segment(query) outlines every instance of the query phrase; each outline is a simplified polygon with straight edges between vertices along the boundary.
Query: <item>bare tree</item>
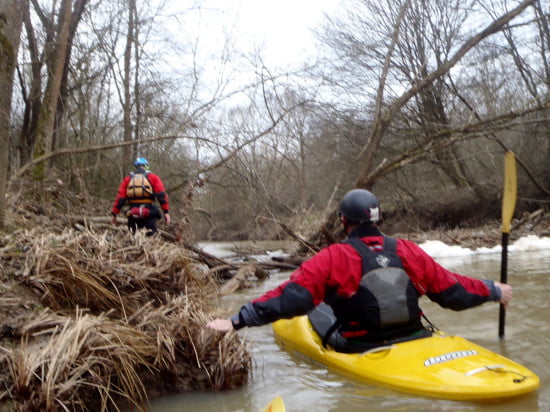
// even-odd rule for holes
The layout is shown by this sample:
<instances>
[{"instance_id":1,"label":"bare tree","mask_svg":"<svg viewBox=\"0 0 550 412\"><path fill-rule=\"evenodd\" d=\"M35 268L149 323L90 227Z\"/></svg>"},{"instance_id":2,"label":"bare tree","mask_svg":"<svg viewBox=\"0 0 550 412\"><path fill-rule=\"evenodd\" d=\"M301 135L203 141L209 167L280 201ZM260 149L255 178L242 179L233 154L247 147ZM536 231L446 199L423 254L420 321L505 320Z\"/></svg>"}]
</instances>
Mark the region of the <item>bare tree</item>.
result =
<instances>
[{"instance_id":1,"label":"bare tree","mask_svg":"<svg viewBox=\"0 0 550 412\"><path fill-rule=\"evenodd\" d=\"M88 0L63 0L60 4L58 10L51 10L49 15L36 0L32 0L34 11L42 23L45 31L45 38L43 54L39 56L39 48L30 16L29 2L25 11L25 25L27 32L28 45L33 67L30 94L24 96L27 106L20 147L27 146L26 150L20 150L25 156L31 153L35 158L51 152L54 146L56 132L62 117L63 100L66 95L66 83L73 39L86 4ZM33 170L33 178L40 180L44 178L46 165L38 162ZM43 94L40 94L42 81L41 62L43 58L47 69L46 73L47 79ZM23 93L27 89L22 87Z\"/></svg>"},{"instance_id":2,"label":"bare tree","mask_svg":"<svg viewBox=\"0 0 550 412\"><path fill-rule=\"evenodd\" d=\"M5 204L10 147L9 143L11 139L11 108L14 74L17 61L18 51L22 26L22 3L18 0L0 0L0 90L3 90L0 94L0 124L4 126L0 128L0 229L4 229L5 221Z\"/></svg>"},{"instance_id":3,"label":"bare tree","mask_svg":"<svg viewBox=\"0 0 550 412\"><path fill-rule=\"evenodd\" d=\"M511 20L523 12L533 1L522 1L517 7L501 16L480 32L463 43L454 54L438 63L434 70L428 73L422 73L416 80L415 84L385 108L380 103L381 92L378 94L377 107L379 108L367 143L360 153L363 165L356 181L356 187L367 187L371 186L375 178L379 177L380 169L387 167L383 165L374 166L373 161L386 131L392 121L401 108L412 98L432 87L435 81L445 75L452 68L471 50L486 38L503 29ZM432 140L423 142L426 153L434 150ZM395 25L396 31L392 38L399 36L400 18L398 18ZM386 65L381 78L385 77L390 66ZM394 51L391 47L387 54L390 59ZM448 145L444 144L438 148L442 151ZM380 86L381 90L385 87L385 83L381 81ZM409 6L404 4L403 9Z\"/></svg>"},{"instance_id":4,"label":"bare tree","mask_svg":"<svg viewBox=\"0 0 550 412\"><path fill-rule=\"evenodd\" d=\"M481 136L489 125L501 127L503 118L509 119L542 109L541 105L536 105L517 112L499 113L490 119L467 123L455 123L458 119L450 117L446 107L450 93L447 80L451 74L451 70L464 61L464 57L496 34L508 28L510 23L530 6L534 1L521 1L509 10L494 9L499 12L491 23L470 34L463 31L463 25L476 1L465 4L459 1L443 2L424 0L380 1L361 0L354 2L345 21L331 20L328 33L324 38L334 52L331 57L335 65L336 77L326 76L337 89L341 99L340 106L346 107L345 100L349 95L349 102L362 101L363 105L350 108L368 122L366 138L356 157L359 169L353 186L368 188L406 166L425 160L435 160L449 178L457 178L458 185L468 171L460 156L453 154L458 142ZM333 228L333 214L325 224L325 228Z\"/></svg>"},{"instance_id":5,"label":"bare tree","mask_svg":"<svg viewBox=\"0 0 550 412\"><path fill-rule=\"evenodd\" d=\"M131 62L133 45L138 43L137 35L138 31L136 2L135 0L128 0L128 19L126 39L126 45L124 53L123 91L124 89L123 113L124 141L127 142L131 141L133 132L131 117L132 106L131 95ZM132 156L130 150L131 146L125 146L123 152L121 162L123 164L130 164L130 160ZM138 89L138 84L137 80L135 86L136 92ZM136 80L138 77L137 70L136 68ZM138 102L137 95L136 97L136 103Z\"/></svg>"}]
</instances>

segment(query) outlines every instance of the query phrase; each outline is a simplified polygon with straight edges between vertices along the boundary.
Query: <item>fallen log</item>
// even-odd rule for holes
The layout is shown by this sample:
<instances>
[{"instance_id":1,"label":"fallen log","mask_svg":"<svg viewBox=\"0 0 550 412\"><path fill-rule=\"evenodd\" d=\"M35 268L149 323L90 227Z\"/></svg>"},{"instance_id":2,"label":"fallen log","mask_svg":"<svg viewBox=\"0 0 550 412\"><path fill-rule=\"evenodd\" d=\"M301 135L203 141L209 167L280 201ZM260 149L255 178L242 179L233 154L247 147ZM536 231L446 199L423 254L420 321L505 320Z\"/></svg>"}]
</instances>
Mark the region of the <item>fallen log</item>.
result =
<instances>
[{"instance_id":1,"label":"fallen log","mask_svg":"<svg viewBox=\"0 0 550 412\"><path fill-rule=\"evenodd\" d=\"M250 277L255 276L259 279L263 279L268 278L269 274L260 268L255 265L247 265L240 268L234 276L220 288L220 295L226 295L232 293L239 289L246 287L246 282Z\"/></svg>"},{"instance_id":2,"label":"fallen log","mask_svg":"<svg viewBox=\"0 0 550 412\"><path fill-rule=\"evenodd\" d=\"M238 262L234 263L226 262L222 264L211 268L208 273L212 275L221 274L225 274L219 277L232 278L236 275L234 275L229 272L238 271L244 267L249 266L254 266L259 273L257 277L262 280L270 276L269 275L268 270L281 270L285 271L294 270L298 268L298 266L293 264L273 262L264 262L246 263Z\"/></svg>"},{"instance_id":3,"label":"fallen log","mask_svg":"<svg viewBox=\"0 0 550 412\"><path fill-rule=\"evenodd\" d=\"M544 215L544 210L545 209L541 208L532 213L524 213L520 220L512 225L511 230L513 231L524 225L530 224L528 229L533 229L542 219Z\"/></svg>"}]
</instances>

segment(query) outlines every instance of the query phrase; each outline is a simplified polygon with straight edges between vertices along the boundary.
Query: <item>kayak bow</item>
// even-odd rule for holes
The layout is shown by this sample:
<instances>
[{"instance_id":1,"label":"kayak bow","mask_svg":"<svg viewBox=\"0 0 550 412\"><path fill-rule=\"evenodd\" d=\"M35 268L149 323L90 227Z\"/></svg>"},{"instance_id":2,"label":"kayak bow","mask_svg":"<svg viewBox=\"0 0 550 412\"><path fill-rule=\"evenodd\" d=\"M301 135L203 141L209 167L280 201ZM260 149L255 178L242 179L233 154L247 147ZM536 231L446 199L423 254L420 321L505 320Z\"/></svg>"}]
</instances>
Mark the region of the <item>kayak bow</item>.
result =
<instances>
[{"instance_id":1,"label":"kayak bow","mask_svg":"<svg viewBox=\"0 0 550 412\"><path fill-rule=\"evenodd\" d=\"M288 351L301 353L324 364L334 370L363 382L381 385L405 392L437 398L467 401L483 401L507 399L535 391L540 385L538 376L518 363L458 336L452 336L437 330L431 336L376 348L362 353L342 353L323 347L321 340L306 315L289 319L282 319L272 324L277 341Z\"/></svg>"},{"instance_id":2,"label":"kayak bow","mask_svg":"<svg viewBox=\"0 0 550 412\"><path fill-rule=\"evenodd\" d=\"M270 402L266 407L261 410L261 412L285 412L286 410L283 400L280 396L278 396L273 399Z\"/></svg>"}]
</instances>

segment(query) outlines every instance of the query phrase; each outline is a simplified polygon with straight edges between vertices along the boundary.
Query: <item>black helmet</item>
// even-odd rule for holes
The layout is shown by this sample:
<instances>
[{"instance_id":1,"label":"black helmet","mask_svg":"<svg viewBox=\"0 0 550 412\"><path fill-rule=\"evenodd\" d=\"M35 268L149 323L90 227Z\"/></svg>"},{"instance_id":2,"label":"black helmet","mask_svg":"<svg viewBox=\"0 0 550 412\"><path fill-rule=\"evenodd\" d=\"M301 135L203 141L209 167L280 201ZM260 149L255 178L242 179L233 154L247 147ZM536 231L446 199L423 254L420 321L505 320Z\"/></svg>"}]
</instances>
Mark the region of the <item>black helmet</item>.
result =
<instances>
[{"instance_id":1,"label":"black helmet","mask_svg":"<svg viewBox=\"0 0 550 412\"><path fill-rule=\"evenodd\" d=\"M377 197L368 190L360 189L355 189L348 192L343 198L340 206L339 213L350 220L361 224L374 223L378 222L380 219L380 212L379 203Z\"/></svg>"}]
</instances>

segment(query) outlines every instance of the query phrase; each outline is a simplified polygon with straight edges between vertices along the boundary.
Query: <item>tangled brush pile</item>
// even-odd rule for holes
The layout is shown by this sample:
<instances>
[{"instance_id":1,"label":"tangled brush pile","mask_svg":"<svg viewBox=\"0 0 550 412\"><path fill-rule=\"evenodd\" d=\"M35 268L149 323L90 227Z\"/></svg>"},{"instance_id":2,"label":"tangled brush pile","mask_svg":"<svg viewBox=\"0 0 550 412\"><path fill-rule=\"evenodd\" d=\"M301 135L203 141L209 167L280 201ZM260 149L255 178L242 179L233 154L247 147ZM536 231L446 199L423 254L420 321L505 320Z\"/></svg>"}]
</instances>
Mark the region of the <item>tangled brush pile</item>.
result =
<instances>
[{"instance_id":1,"label":"tangled brush pile","mask_svg":"<svg viewBox=\"0 0 550 412\"><path fill-rule=\"evenodd\" d=\"M150 396L191 390L219 390L241 386L247 381L252 361L245 343L235 334L221 335L204 327L208 314L214 310L212 297L218 293L218 287L193 253L178 245L138 234L66 230L56 234L36 228L15 233L0 240L0 256L3 262L0 304L0 315L6 315L0 331L0 363L4 392L0 392L0 403L13 410L39 411L70 410L118 410L122 407L144 409Z\"/></svg>"}]
</instances>

